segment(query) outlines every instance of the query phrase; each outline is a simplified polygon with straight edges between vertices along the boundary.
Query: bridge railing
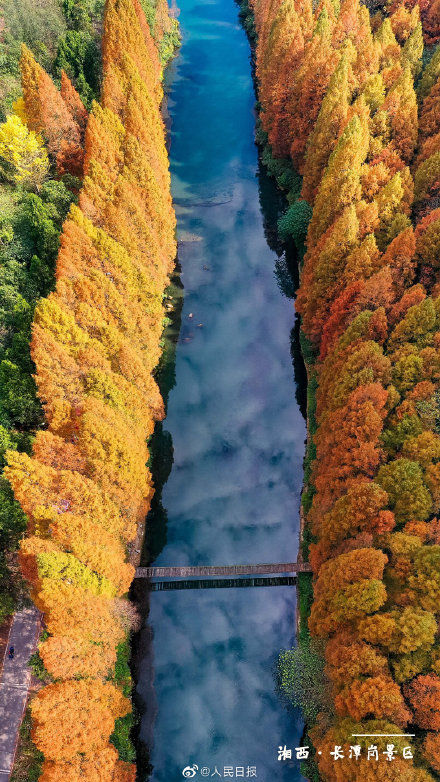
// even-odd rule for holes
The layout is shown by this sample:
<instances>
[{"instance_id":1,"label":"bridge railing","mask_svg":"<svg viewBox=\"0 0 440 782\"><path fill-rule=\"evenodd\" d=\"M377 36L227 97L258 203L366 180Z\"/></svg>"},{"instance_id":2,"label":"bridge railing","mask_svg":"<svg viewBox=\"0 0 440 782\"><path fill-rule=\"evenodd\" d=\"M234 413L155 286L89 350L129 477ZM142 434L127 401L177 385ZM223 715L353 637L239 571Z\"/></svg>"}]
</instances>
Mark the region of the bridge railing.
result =
<instances>
[{"instance_id":1,"label":"bridge railing","mask_svg":"<svg viewBox=\"0 0 440 782\"><path fill-rule=\"evenodd\" d=\"M292 562L290 563L276 563L245 565L211 566L176 566L168 567L164 566L148 567L139 567L136 571L135 578L157 578L161 577L176 578L188 578L198 576L243 576L298 573L303 572L311 572L311 567L309 563L301 562Z\"/></svg>"}]
</instances>

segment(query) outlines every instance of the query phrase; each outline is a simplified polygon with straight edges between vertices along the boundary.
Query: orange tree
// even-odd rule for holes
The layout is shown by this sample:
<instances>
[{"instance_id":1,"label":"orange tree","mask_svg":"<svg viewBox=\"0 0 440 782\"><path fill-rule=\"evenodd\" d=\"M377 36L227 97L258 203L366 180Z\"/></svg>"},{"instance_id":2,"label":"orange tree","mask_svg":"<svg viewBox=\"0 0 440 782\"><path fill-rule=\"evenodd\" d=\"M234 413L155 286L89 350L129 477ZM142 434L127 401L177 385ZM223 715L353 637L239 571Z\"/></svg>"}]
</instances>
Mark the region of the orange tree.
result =
<instances>
[{"instance_id":1,"label":"orange tree","mask_svg":"<svg viewBox=\"0 0 440 782\"><path fill-rule=\"evenodd\" d=\"M102 96L88 116L70 80L62 73L61 93L25 47L21 63L26 118L29 126L44 136L59 176L67 171L83 177L78 206L72 206L63 228L57 262L55 291L39 303L34 320L31 350L36 369L36 380L48 427L36 435L32 456L9 452L6 474L28 519L28 536L22 543L20 557L23 573L29 579L36 604L44 613L49 637L40 645L41 658L57 682L41 690L32 703L33 740L45 756L42 780L134 780L134 768L120 761L109 742L116 720L127 714L131 705L112 681L117 647L130 629L133 615L124 599L135 571L126 560L126 545L136 534L137 522L145 516L153 493L146 442L164 406L152 374L159 358L164 314L163 295L175 257L175 219L172 207L164 128L160 110L162 95L159 55L138 0L107 0L104 19Z\"/></svg>"}]
</instances>

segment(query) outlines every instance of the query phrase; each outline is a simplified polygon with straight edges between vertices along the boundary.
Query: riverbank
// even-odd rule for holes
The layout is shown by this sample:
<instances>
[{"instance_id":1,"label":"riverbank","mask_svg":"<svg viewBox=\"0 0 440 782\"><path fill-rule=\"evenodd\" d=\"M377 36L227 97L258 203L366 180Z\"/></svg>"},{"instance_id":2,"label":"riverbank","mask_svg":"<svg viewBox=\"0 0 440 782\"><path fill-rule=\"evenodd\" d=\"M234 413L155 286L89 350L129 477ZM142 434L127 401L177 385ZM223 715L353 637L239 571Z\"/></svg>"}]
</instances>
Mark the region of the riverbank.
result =
<instances>
[{"instance_id":1,"label":"riverbank","mask_svg":"<svg viewBox=\"0 0 440 782\"><path fill-rule=\"evenodd\" d=\"M299 498L305 427L294 384L291 337L294 321L291 296L293 285L274 235L279 206L274 207L275 187L260 167L254 140L254 94L249 65L249 48L233 3L184 1L181 5L182 49L170 72L170 153L173 197L178 218L179 258L184 296L180 334L176 349L175 384L169 395L156 468L167 475L160 504L151 520L151 561L156 565L216 565L283 561L291 529L299 529ZM281 739L296 745L301 737L300 716L287 714L276 693L275 669L279 643L291 646L295 631L295 590L288 586L232 588L162 591L150 593L148 621L141 633L137 690L142 717L140 742L149 752L151 779L157 782L180 776L188 763L215 770L226 766L257 767L258 776L286 780L301 780L297 761L281 769L276 752ZM294 546L288 556L296 559Z\"/></svg>"},{"instance_id":2,"label":"riverbank","mask_svg":"<svg viewBox=\"0 0 440 782\"><path fill-rule=\"evenodd\" d=\"M307 214L305 214L303 223L296 226L296 231L292 231L287 218L289 206L297 201L301 192L302 180L288 158L278 159L274 157L267 136L261 125L261 119L258 118L255 136L259 151L260 158L268 173L275 181L284 198L284 211L277 225L277 235L292 271L294 282L294 291L298 288L307 231ZM316 431L316 384L310 352L305 348L304 339L298 320L298 344L305 373L305 412L307 429L306 448L303 465L304 477L301 498L298 561L309 562L309 548L312 537L306 518L313 495L313 488L311 482L311 469L314 457L313 435ZM313 573L304 573L297 576L297 603L296 624L298 645L307 651L310 644L310 636L308 624L313 598ZM258 101L258 81L256 75L256 52L257 36L252 8L247 0L237 1L240 19L248 37L252 53L252 70L258 110L262 108ZM310 780L315 780L317 768L310 763L303 765L303 774Z\"/></svg>"},{"instance_id":3,"label":"riverbank","mask_svg":"<svg viewBox=\"0 0 440 782\"><path fill-rule=\"evenodd\" d=\"M353 763L349 736L414 735L417 752L397 746L391 778L431 780L439 768L437 754L439 721L428 705L431 693L440 691L435 636L438 591L432 563L438 556L437 515L439 510L437 424L423 413L431 404L437 411L438 281L430 240L438 231L437 186L433 172L437 157L439 56L423 48L433 40L425 9L397 4L370 17L367 9L356 2L315 8L310 4L269 6L257 0L251 5L258 34L256 63L261 119L271 150L265 153L275 175L291 162L304 178L289 198L291 204L280 224L280 231L304 248L297 307L302 319L302 350L308 373L308 440L302 501L305 518L302 549L309 554L314 573L313 590L304 598L310 609L303 658L300 649L283 656L281 672L286 689L294 702L302 706L311 737L309 762L317 760L320 776L326 780L382 778L380 765L369 768L365 741L359 740L359 762ZM341 744L341 762L336 770L329 749ZM303 698L312 663L317 666L308 697ZM308 767L307 772L317 778L318 770ZM247 9L247 28L253 30Z\"/></svg>"},{"instance_id":4,"label":"riverbank","mask_svg":"<svg viewBox=\"0 0 440 782\"><path fill-rule=\"evenodd\" d=\"M175 256L175 220L169 192L168 163L160 114L162 63L155 45L175 40L175 22L167 22L166 4L161 6L162 18L156 20L154 41L140 5L131 1L105 4L103 42L102 104L94 103L89 117L70 82L63 75L61 95L28 49L23 48L21 67L27 121L40 122L53 155L52 124L47 121L47 94L65 121L74 123L65 106L59 102L68 100L80 118L83 135L77 134L76 163L85 174L77 199L64 222L56 265L57 283L54 292L39 301L32 329L32 356L39 395L44 399L47 426L38 431L30 454L8 452L5 473L29 521L29 534L21 543L20 563L33 589L33 599L44 614L46 630L39 646L38 665L49 674L30 704L33 720L32 740L44 755L42 774L64 776L72 771L84 779L94 775L96 767L107 775L134 778L128 635L137 622L126 596L135 568L127 561L127 545L135 535L138 520L142 523L152 490L144 467L148 456L146 440L162 413L162 399L151 374L160 355L160 338L163 324L163 298ZM136 559L136 542L128 547L128 554ZM79 141L85 137L85 156Z\"/></svg>"}]
</instances>

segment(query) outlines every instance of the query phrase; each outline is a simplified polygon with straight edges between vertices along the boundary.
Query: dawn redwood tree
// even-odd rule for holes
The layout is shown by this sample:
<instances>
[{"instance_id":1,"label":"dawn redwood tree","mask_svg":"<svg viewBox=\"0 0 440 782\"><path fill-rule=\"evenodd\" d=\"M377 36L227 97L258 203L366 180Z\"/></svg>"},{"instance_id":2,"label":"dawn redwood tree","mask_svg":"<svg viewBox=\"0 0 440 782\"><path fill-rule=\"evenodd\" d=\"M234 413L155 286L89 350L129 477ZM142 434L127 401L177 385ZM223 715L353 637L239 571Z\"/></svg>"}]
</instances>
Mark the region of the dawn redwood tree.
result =
<instances>
[{"instance_id":1,"label":"dawn redwood tree","mask_svg":"<svg viewBox=\"0 0 440 782\"><path fill-rule=\"evenodd\" d=\"M376 480L385 490L388 495L390 507L393 511L398 522L409 521L413 519L422 521L429 517L432 506L432 497L423 478L423 472L421 466L415 461L409 459L401 458L380 467L378 471Z\"/></svg>"},{"instance_id":2,"label":"dawn redwood tree","mask_svg":"<svg viewBox=\"0 0 440 782\"><path fill-rule=\"evenodd\" d=\"M28 536L23 540L19 556L23 574L31 582L33 599L44 612L49 635L43 642L39 653L57 682L42 689L33 701L33 739L45 756L42 780L134 781L135 767L119 761L109 742L116 720L128 713L131 704L112 681L117 647L132 628L132 618L124 599L133 577L134 567L126 561L127 543L135 537L138 521L145 518L153 494L146 441L165 411L153 373L160 356L164 313L163 296L175 260L176 244L164 126L160 110L162 95L160 57L138 0L107 0L104 19L102 103L93 105L89 118L71 82L63 73L60 93L25 47L21 58L25 115L30 128L44 137L58 173L84 174L77 205L72 206L63 227L57 264L55 291L39 302L33 325L31 350L36 369L35 378L49 428L37 435L32 454L9 452L6 474L28 519ZM76 170L66 151L78 150Z\"/></svg>"},{"instance_id":3,"label":"dawn redwood tree","mask_svg":"<svg viewBox=\"0 0 440 782\"><path fill-rule=\"evenodd\" d=\"M411 713L406 706L399 686L393 680L390 675L380 673L362 680L356 679L345 687L335 698L335 707L339 716L349 716L356 720L361 720L368 716L377 719L389 719L398 725L405 726L410 719Z\"/></svg>"},{"instance_id":4,"label":"dawn redwood tree","mask_svg":"<svg viewBox=\"0 0 440 782\"><path fill-rule=\"evenodd\" d=\"M302 192L302 197L312 205L329 157L337 142L341 131L347 119L351 94L351 85L352 81L351 66L347 54L343 53L338 65L331 79L323 100L313 131L308 138L307 143Z\"/></svg>"},{"instance_id":5,"label":"dawn redwood tree","mask_svg":"<svg viewBox=\"0 0 440 782\"><path fill-rule=\"evenodd\" d=\"M291 118L290 135L292 141L290 152L294 164L302 174L303 170L305 151L308 137L318 115L320 107L331 77L338 62L339 55L332 42L334 19L330 8L324 7L317 18L311 38L305 44L302 62L296 74L289 99L287 103L287 110Z\"/></svg>"},{"instance_id":6,"label":"dawn redwood tree","mask_svg":"<svg viewBox=\"0 0 440 782\"><path fill-rule=\"evenodd\" d=\"M438 733L428 732L425 738L423 746L423 753L428 764L435 772L440 773L440 736Z\"/></svg>"},{"instance_id":7,"label":"dawn redwood tree","mask_svg":"<svg viewBox=\"0 0 440 782\"><path fill-rule=\"evenodd\" d=\"M342 213L325 232L317 243L308 249L304 259L302 282L296 301L296 309L302 317L303 329L309 340L317 346L319 345L324 323L327 317L329 306L333 297L338 290L340 277L345 265L346 260L359 243L359 222L354 205L350 205L345 208Z\"/></svg>"},{"instance_id":8,"label":"dawn redwood tree","mask_svg":"<svg viewBox=\"0 0 440 782\"><path fill-rule=\"evenodd\" d=\"M293 0L285 0L280 6L273 20L264 53L258 48L257 69L257 77L259 78L263 109L262 122L264 128L268 134L273 153L277 157L287 156L290 148L290 119L287 115L287 101L296 70L303 56L304 44L304 39L299 16L296 10Z\"/></svg>"},{"instance_id":9,"label":"dawn redwood tree","mask_svg":"<svg viewBox=\"0 0 440 782\"><path fill-rule=\"evenodd\" d=\"M83 756L79 755L69 761L58 763L48 760L43 763L42 774L39 782L79 782L85 779L95 782L135 782L136 770L134 766L119 760L117 750L110 744L107 748L97 752L92 756Z\"/></svg>"},{"instance_id":10,"label":"dawn redwood tree","mask_svg":"<svg viewBox=\"0 0 440 782\"><path fill-rule=\"evenodd\" d=\"M336 501L327 513L314 512L313 507L309 516L313 532L319 539L321 543L325 542L329 546L334 546L346 539L367 531L374 535L381 535L393 529L395 523L393 515L385 510L388 498L387 493L374 481L361 480L351 485L347 492Z\"/></svg>"},{"instance_id":11,"label":"dawn redwood tree","mask_svg":"<svg viewBox=\"0 0 440 782\"><path fill-rule=\"evenodd\" d=\"M394 147L406 163L411 162L418 139L418 120L417 101L413 84L413 76L411 72L411 61L403 70L402 74L389 91L383 105L384 109L390 118L391 137Z\"/></svg>"},{"instance_id":12,"label":"dawn redwood tree","mask_svg":"<svg viewBox=\"0 0 440 782\"><path fill-rule=\"evenodd\" d=\"M119 689L109 682L103 682L96 679L71 680L58 682L49 685L39 692L32 701L31 710L34 723L32 734L33 741L47 759L55 761L65 761L80 755L89 756L106 748L110 736L113 730L115 719L128 713L131 707L130 701L124 697Z\"/></svg>"},{"instance_id":13,"label":"dawn redwood tree","mask_svg":"<svg viewBox=\"0 0 440 782\"><path fill-rule=\"evenodd\" d=\"M429 62L424 68L417 86L417 93L419 100L423 101L426 96L428 95L440 76L440 49L437 47L434 52L432 57Z\"/></svg>"},{"instance_id":14,"label":"dawn redwood tree","mask_svg":"<svg viewBox=\"0 0 440 782\"><path fill-rule=\"evenodd\" d=\"M47 142L48 150L56 164L57 172L61 175L67 171L75 176L81 176L83 164L83 150L81 141L83 133L84 119L80 117L76 111L76 118L71 112L70 107L56 87L49 76L36 61L31 51L23 43L20 63L25 111L28 125L31 130L42 135ZM69 104L73 99L70 91Z\"/></svg>"},{"instance_id":15,"label":"dawn redwood tree","mask_svg":"<svg viewBox=\"0 0 440 782\"><path fill-rule=\"evenodd\" d=\"M438 0L420 0L421 16L425 42L429 46L438 43L440 40L440 8Z\"/></svg>"},{"instance_id":16,"label":"dawn redwood tree","mask_svg":"<svg viewBox=\"0 0 440 782\"><path fill-rule=\"evenodd\" d=\"M398 734L402 732L402 726L391 722L387 719L366 719L361 722L357 722L351 718L345 717L335 721L334 725L323 730L320 724L313 728L311 736L314 744L321 752L317 760L319 771L322 777L330 782L434 782L434 777L427 771L421 768L416 768L409 760L402 757L402 750L407 744L405 739L395 739L396 754L392 762L388 762L384 758L377 762L373 758L368 759L368 748L372 742L369 737L357 739L361 747L361 757L357 758L349 752L350 742L346 738L361 733ZM343 758L335 762L330 752L334 752L335 745L341 747ZM386 745L378 742L378 751L385 751Z\"/></svg>"},{"instance_id":17,"label":"dawn redwood tree","mask_svg":"<svg viewBox=\"0 0 440 782\"><path fill-rule=\"evenodd\" d=\"M422 69L422 57L424 48L422 26L420 20L413 28L404 44L402 51L402 57L410 66L413 79L416 79L419 75ZM413 10L418 10L417 5Z\"/></svg>"},{"instance_id":18,"label":"dawn redwood tree","mask_svg":"<svg viewBox=\"0 0 440 782\"><path fill-rule=\"evenodd\" d=\"M440 706L439 702L440 688L440 677L431 673L429 674L419 675L404 687L404 693L414 713L414 721L417 726L426 730L440 730Z\"/></svg>"},{"instance_id":19,"label":"dawn redwood tree","mask_svg":"<svg viewBox=\"0 0 440 782\"><path fill-rule=\"evenodd\" d=\"M314 537L309 557L314 573L314 597L309 624L311 634L325 640L326 672L332 683L336 716L319 718L311 736L316 749L332 749L353 732L399 732L410 721L424 719L423 730L438 730L421 714L430 710L435 681L423 686L423 676L438 678L439 660L436 639L440 585L437 575L440 537L436 516L440 507L440 453L438 440L440 364L438 260L439 256L437 200L440 192L440 132L435 119L440 60L436 52L414 88L420 73L424 39L428 42L438 2L391 2L385 12L370 18L368 9L353 0L320 3L306 25L298 4L294 3L303 37L294 74L283 82L282 65L270 51L269 38L282 51L282 0L256 0L257 71L263 108L280 100L287 110L283 116L283 157L290 137L292 164L303 176L301 197L313 206L297 304L316 390L310 397L310 430L312 437L307 467L306 525ZM327 781L432 782L429 771L401 759L380 766L346 757L338 763L324 759L325 752L317 756L321 776ZM262 118L274 151L278 155L267 109ZM380 567L374 569L369 558L377 556ZM436 757L435 740L431 737L432 753Z\"/></svg>"},{"instance_id":20,"label":"dawn redwood tree","mask_svg":"<svg viewBox=\"0 0 440 782\"><path fill-rule=\"evenodd\" d=\"M400 45L403 45L420 21L420 12L418 4L411 9L404 4L398 5L399 0L398 2L392 4L389 10L392 29L394 34Z\"/></svg>"},{"instance_id":21,"label":"dawn redwood tree","mask_svg":"<svg viewBox=\"0 0 440 782\"><path fill-rule=\"evenodd\" d=\"M308 233L308 249L314 246L329 227L340 216L344 209L352 205L360 196L360 181L361 167L367 154L369 137L368 124L356 114L347 125L330 157L328 165L317 192L313 214Z\"/></svg>"},{"instance_id":22,"label":"dawn redwood tree","mask_svg":"<svg viewBox=\"0 0 440 782\"><path fill-rule=\"evenodd\" d=\"M381 454L379 437L382 431L387 393L378 383L357 387L349 396L346 405L339 408L329 416L316 435L317 458L314 470L314 483L319 493L324 507L337 499L356 481L372 478L379 464Z\"/></svg>"},{"instance_id":23,"label":"dawn redwood tree","mask_svg":"<svg viewBox=\"0 0 440 782\"><path fill-rule=\"evenodd\" d=\"M314 587L314 599L309 620L309 627L313 636L325 638L344 627L368 614L376 612L386 601L386 589L381 580L387 557L381 551L370 548L353 550L341 555L323 564Z\"/></svg>"},{"instance_id":24,"label":"dawn redwood tree","mask_svg":"<svg viewBox=\"0 0 440 782\"><path fill-rule=\"evenodd\" d=\"M77 91L64 70L61 70L61 87L60 89L61 95L73 118L80 130L83 139L87 125L88 113Z\"/></svg>"},{"instance_id":25,"label":"dawn redwood tree","mask_svg":"<svg viewBox=\"0 0 440 782\"><path fill-rule=\"evenodd\" d=\"M409 606L404 608L388 611L363 619L359 626L359 636L368 643L378 646L389 653L400 654L405 654L421 649L428 650L434 643L436 632L436 619L432 612Z\"/></svg>"}]
</instances>

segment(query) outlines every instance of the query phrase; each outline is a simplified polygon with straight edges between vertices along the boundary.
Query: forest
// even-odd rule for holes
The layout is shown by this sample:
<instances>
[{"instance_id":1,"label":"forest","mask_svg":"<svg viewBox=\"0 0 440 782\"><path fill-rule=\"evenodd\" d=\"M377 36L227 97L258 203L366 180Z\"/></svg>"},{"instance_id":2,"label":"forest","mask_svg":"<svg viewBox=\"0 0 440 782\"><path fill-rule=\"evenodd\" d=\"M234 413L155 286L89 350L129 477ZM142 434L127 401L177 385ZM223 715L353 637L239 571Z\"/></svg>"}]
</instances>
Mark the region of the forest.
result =
<instances>
[{"instance_id":1,"label":"forest","mask_svg":"<svg viewBox=\"0 0 440 782\"><path fill-rule=\"evenodd\" d=\"M299 575L299 645L281 655L278 679L289 701L302 709L310 754L301 771L311 782L428 782L440 778L440 182L440 0L242 0L241 16L253 46L259 117L257 136L263 161L286 195L288 207L278 223L279 236L300 261L300 282L296 300L307 379L307 439L302 507L301 555L313 571ZM140 620L127 596L137 563L133 543L149 509L153 494L149 440L165 412L155 373L162 352L167 313L164 296L176 261L176 233L162 105L164 68L179 43L178 27L164 0L1 0L0 53L0 623L30 596L44 616L44 628L33 663L42 685L29 703L34 760L26 782L135 782L129 639ZM374 763L365 756L373 735L394 735L395 758ZM337 746L342 751L338 762L330 754ZM403 753L411 734L412 754Z\"/></svg>"},{"instance_id":2,"label":"forest","mask_svg":"<svg viewBox=\"0 0 440 782\"><path fill-rule=\"evenodd\" d=\"M301 625L299 648L283 655L281 669L284 688L305 711L308 737L315 751L303 769L307 778L348 782L358 780L427 781L440 774L440 649L438 638L440 583L440 200L440 5L437 1L391 0L384 7L352 0L271 0L256 0L242 12L254 41L264 155L291 203L279 226L282 237L295 243L302 263L296 307L301 318L302 346L308 374L308 443L305 465L303 554L313 566L313 584ZM402 758L402 738L393 739L398 755L392 763L369 761L348 751L351 743L367 748L372 739L351 739L352 734L401 734L413 732L414 759ZM344 747L344 757L337 762L328 753L336 744ZM313 682L313 692L305 691L305 681Z\"/></svg>"},{"instance_id":3,"label":"forest","mask_svg":"<svg viewBox=\"0 0 440 782\"><path fill-rule=\"evenodd\" d=\"M37 653L45 684L31 701L32 739L43 760L36 777L46 782L88 780L135 780L134 752L130 741L131 709L127 639L138 618L126 595L135 571L130 561L130 544L146 514L152 494L147 442L156 421L163 417L163 403L152 373L159 357L165 313L163 299L176 254L174 212L172 207L164 125L160 111L163 67L179 41L176 22L169 17L166 2L140 4L137 0L74 0L14 3L4 0L0 74L2 121L0 126L1 212L0 440L2 461L0 534L2 541L0 619L10 614L23 596L14 553L19 543L18 562L35 604L44 613L45 629Z\"/></svg>"}]
</instances>

